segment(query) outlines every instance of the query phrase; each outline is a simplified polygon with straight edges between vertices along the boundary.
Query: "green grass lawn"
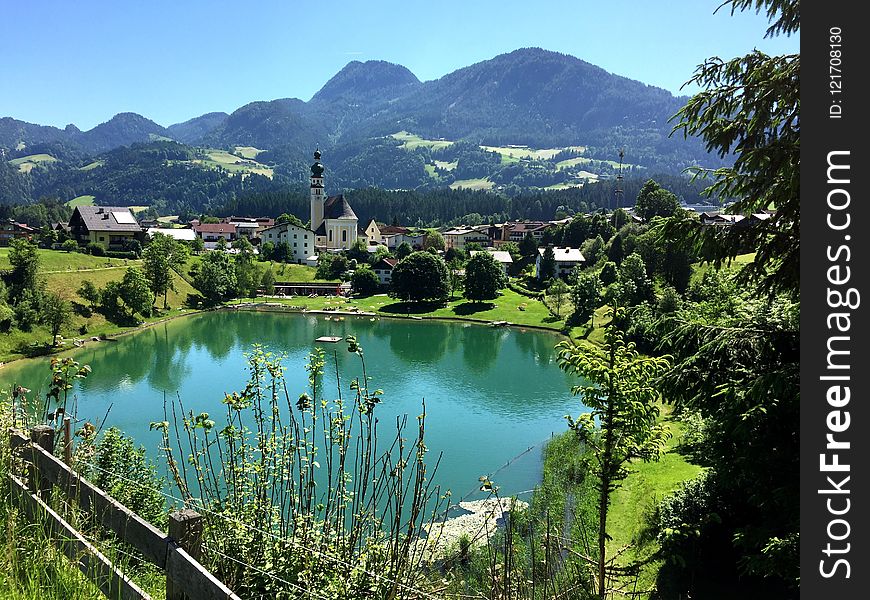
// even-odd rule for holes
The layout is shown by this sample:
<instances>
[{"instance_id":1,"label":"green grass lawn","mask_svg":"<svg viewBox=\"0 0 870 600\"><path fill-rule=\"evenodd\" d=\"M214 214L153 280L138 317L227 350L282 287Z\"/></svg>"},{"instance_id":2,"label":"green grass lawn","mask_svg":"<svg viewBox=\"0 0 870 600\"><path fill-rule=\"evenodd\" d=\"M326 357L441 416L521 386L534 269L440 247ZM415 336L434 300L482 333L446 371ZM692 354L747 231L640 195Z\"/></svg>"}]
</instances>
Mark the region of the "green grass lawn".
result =
<instances>
[{"instance_id":1,"label":"green grass lawn","mask_svg":"<svg viewBox=\"0 0 870 600\"><path fill-rule=\"evenodd\" d=\"M570 181L546 186L542 189L549 190L561 190L566 189L583 187L584 182L580 181Z\"/></svg>"},{"instance_id":2,"label":"green grass lawn","mask_svg":"<svg viewBox=\"0 0 870 600\"><path fill-rule=\"evenodd\" d=\"M518 159L522 158L535 159L550 160L565 148L536 149L524 146L518 147L514 147L506 146L502 147L488 146L481 146L482 149L492 152L496 152L503 156L506 156L513 159Z\"/></svg>"},{"instance_id":3,"label":"green grass lawn","mask_svg":"<svg viewBox=\"0 0 870 600\"><path fill-rule=\"evenodd\" d=\"M103 165L104 161L100 160L96 160L80 168L79 170L86 171L88 171Z\"/></svg>"},{"instance_id":4,"label":"green grass lawn","mask_svg":"<svg viewBox=\"0 0 870 600\"><path fill-rule=\"evenodd\" d=\"M95 196L93 195L82 195L74 198L65 203L68 207L74 208L78 206L89 206L94 204Z\"/></svg>"},{"instance_id":5,"label":"green grass lawn","mask_svg":"<svg viewBox=\"0 0 870 600\"><path fill-rule=\"evenodd\" d=\"M515 325L539 327L559 331L564 326L564 320L556 319L540 301L523 296L510 290L503 290L501 296L494 301L478 303L467 301L458 294L445 304L422 302L417 303L400 301L383 294L357 298L346 298L330 296L320 296L313 298L302 296L287 298L258 298L254 301L278 302L287 305L312 310L332 310L370 312L385 316L458 319L489 322L494 321L505 321Z\"/></svg>"},{"instance_id":6,"label":"green grass lawn","mask_svg":"<svg viewBox=\"0 0 870 600\"><path fill-rule=\"evenodd\" d=\"M18 167L20 173L29 173L33 168L45 163L57 162L56 158L48 154L36 154L22 157L8 161L11 165Z\"/></svg>"},{"instance_id":7,"label":"green grass lawn","mask_svg":"<svg viewBox=\"0 0 870 600\"><path fill-rule=\"evenodd\" d=\"M608 554L611 555L627 545L631 546L621 557L622 564L648 560L658 549L658 545L653 541L641 543L640 538L647 526L646 517L651 514L656 504L669 494L679 488L680 484L700 474L703 467L689 463L676 449L681 441L682 423L672 418L670 405L663 405L660 420L665 424L672 436L667 442L664 454L658 462L635 462L630 468L632 472L613 496L608 516L607 530L612 539L608 543ZM655 582L662 561L649 561L641 570L638 589L649 589Z\"/></svg>"},{"instance_id":8,"label":"green grass lawn","mask_svg":"<svg viewBox=\"0 0 870 600\"><path fill-rule=\"evenodd\" d=\"M722 269L724 273L738 269L744 265L753 262L755 258L755 253L749 253L736 256L729 265L723 264ZM705 273L713 266L709 263L694 263L692 266L692 273L690 279L690 283L695 283L700 281Z\"/></svg>"},{"instance_id":9,"label":"green grass lawn","mask_svg":"<svg viewBox=\"0 0 870 600\"><path fill-rule=\"evenodd\" d=\"M458 161L453 161L451 162L435 160L433 165L441 169L450 171L455 169L458 165Z\"/></svg>"},{"instance_id":10,"label":"green grass lawn","mask_svg":"<svg viewBox=\"0 0 870 600\"><path fill-rule=\"evenodd\" d=\"M9 163L15 166L19 166L26 163L34 163L34 164L55 162L58 160L51 155L42 153L43 154L38 154L30 155L10 160Z\"/></svg>"},{"instance_id":11,"label":"green grass lawn","mask_svg":"<svg viewBox=\"0 0 870 600\"><path fill-rule=\"evenodd\" d=\"M110 267L122 267L126 265L138 265L141 261L94 256L76 252L68 252L57 250L37 249L41 272L68 271L73 271L85 269L100 269ZM0 248L0 270L12 269L9 260L9 254L10 248Z\"/></svg>"},{"instance_id":12,"label":"green grass lawn","mask_svg":"<svg viewBox=\"0 0 870 600\"><path fill-rule=\"evenodd\" d=\"M491 190L495 183L486 178L477 178L473 179L457 180L448 186L452 189L457 189L462 188L474 190Z\"/></svg>"},{"instance_id":13,"label":"green grass lawn","mask_svg":"<svg viewBox=\"0 0 870 600\"><path fill-rule=\"evenodd\" d=\"M326 281L339 281L337 280L325 280L316 278L316 268L304 265L281 263L277 263L273 261L266 261L258 264L272 269L277 281L286 282L303 282Z\"/></svg>"},{"instance_id":14,"label":"green grass lawn","mask_svg":"<svg viewBox=\"0 0 870 600\"><path fill-rule=\"evenodd\" d=\"M401 147L408 150L413 150L419 147L426 147L434 149L439 149L447 147L453 144L453 141L443 140L428 140L406 131L401 131L390 135L390 137L403 142Z\"/></svg>"},{"instance_id":15,"label":"green grass lawn","mask_svg":"<svg viewBox=\"0 0 870 600\"><path fill-rule=\"evenodd\" d=\"M244 158L254 160L259 153L264 151L251 146L236 146L234 149L236 154Z\"/></svg>"},{"instance_id":16,"label":"green grass lawn","mask_svg":"<svg viewBox=\"0 0 870 600\"><path fill-rule=\"evenodd\" d=\"M206 166L221 168L233 173L252 173L264 175L271 178L274 174L272 169L252 159L242 158L223 150L210 149L205 152L207 158L199 162Z\"/></svg>"}]
</instances>

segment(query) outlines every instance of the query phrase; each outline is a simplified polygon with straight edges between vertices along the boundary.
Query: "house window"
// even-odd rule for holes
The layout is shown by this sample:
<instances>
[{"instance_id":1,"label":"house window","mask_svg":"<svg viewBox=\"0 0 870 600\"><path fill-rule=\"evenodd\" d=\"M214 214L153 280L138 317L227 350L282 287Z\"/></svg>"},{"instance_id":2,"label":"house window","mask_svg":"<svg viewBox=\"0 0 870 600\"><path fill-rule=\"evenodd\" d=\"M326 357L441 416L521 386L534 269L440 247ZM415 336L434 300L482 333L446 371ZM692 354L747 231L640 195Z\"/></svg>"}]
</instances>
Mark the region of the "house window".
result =
<instances>
[{"instance_id":1,"label":"house window","mask_svg":"<svg viewBox=\"0 0 870 600\"><path fill-rule=\"evenodd\" d=\"M297 234L294 234L294 238L295 240L298 236Z\"/></svg>"},{"instance_id":2,"label":"house window","mask_svg":"<svg viewBox=\"0 0 870 600\"><path fill-rule=\"evenodd\" d=\"M346 230L342 230L342 242L346 242L347 240L347 232Z\"/></svg>"},{"instance_id":3,"label":"house window","mask_svg":"<svg viewBox=\"0 0 870 600\"><path fill-rule=\"evenodd\" d=\"M294 242L294 248L298 246L298 243L296 242Z\"/></svg>"},{"instance_id":4,"label":"house window","mask_svg":"<svg viewBox=\"0 0 870 600\"><path fill-rule=\"evenodd\" d=\"M103 236L99 236L99 241L103 242L104 240L105 242L105 237Z\"/></svg>"},{"instance_id":5,"label":"house window","mask_svg":"<svg viewBox=\"0 0 870 600\"><path fill-rule=\"evenodd\" d=\"M330 230L329 233L329 242L332 242L332 230Z\"/></svg>"}]
</instances>

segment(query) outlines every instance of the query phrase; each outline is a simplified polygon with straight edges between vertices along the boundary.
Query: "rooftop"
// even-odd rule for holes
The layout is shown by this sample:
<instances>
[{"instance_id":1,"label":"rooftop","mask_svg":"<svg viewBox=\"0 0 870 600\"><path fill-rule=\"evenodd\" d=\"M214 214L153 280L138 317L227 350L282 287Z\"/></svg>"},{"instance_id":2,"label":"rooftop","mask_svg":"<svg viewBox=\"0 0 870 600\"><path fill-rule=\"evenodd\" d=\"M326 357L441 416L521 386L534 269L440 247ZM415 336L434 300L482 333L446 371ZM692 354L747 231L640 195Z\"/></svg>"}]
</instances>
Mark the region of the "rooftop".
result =
<instances>
[{"instance_id":1,"label":"rooftop","mask_svg":"<svg viewBox=\"0 0 870 600\"><path fill-rule=\"evenodd\" d=\"M556 262L584 262L585 260L579 248L561 247L553 247ZM542 257L546 249L544 248L539 248L538 251Z\"/></svg>"},{"instance_id":2,"label":"rooftop","mask_svg":"<svg viewBox=\"0 0 870 600\"><path fill-rule=\"evenodd\" d=\"M88 231L113 231L138 232L142 230L135 217L128 207L94 206L76 206L72 219L78 214Z\"/></svg>"}]
</instances>

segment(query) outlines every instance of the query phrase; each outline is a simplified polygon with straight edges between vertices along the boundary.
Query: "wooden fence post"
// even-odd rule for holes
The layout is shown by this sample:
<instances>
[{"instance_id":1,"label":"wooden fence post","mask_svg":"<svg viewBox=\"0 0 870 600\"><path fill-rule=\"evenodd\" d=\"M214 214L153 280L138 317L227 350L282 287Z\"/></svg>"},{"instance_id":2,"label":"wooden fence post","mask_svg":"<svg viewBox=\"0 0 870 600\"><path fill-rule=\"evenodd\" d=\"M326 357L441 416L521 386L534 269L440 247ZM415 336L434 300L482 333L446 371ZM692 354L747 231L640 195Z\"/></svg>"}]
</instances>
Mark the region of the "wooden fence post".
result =
<instances>
[{"instance_id":1,"label":"wooden fence post","mask_svg":"<svg viewBox=\"0 0 870 600\"><path fill-rule=\"evenodd\" d=\"M195 560L199 562L202 552L201 548L203 528L202 516L191 509L183 509L169 514L169 537L173 540ZM188 597L185 592L182 582L175 582L167 575L166 588L166 600L187 600Z\"/></svg>"},{"instance_id":2,"label":"wooden fence post","mask_svg":"<svg viewBox=\"0 0 870 600\"><path fill-rule=\"evenodd\" d=\"M64 416L63 422L64 438L64 458L65 462L68 466L72 466L72 452L73 444L71 430L71 418L68 416Z\"/></svg>"},{"instance_id":3,"label":"wooden fence post","mask_svg":"<svg viewBox=\"0 0 870 600\"><path fill-rule=\"evenodd\" d=\"M54 450L55 432L54 428L48 425L36 425L30 432L31 441L35 444L41 447L51 454ZM42 498L47 501L50 495L52 483L48 478L38 473L38 469L35 464L31 464L28 470L29 474L29 487Z\"/></svg>"}]
</instances>

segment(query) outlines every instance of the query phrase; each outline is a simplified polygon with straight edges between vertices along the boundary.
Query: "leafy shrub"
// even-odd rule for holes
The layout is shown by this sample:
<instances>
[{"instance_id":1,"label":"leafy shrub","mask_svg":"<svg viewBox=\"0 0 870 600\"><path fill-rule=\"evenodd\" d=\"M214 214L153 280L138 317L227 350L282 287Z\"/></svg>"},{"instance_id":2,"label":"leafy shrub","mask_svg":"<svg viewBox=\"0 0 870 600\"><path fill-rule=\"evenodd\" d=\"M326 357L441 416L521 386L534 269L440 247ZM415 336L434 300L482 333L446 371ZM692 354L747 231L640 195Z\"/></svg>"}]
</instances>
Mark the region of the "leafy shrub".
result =
<instances>
[{"instance_id":1,"label":"leafy shrub","mask_svg":"<svg viewBox=\"0 0 870 600\"><path fill-rule=\"evenodd\" d=\"M683 413L680 419L683 425L682 434L679 447L680 452L691 458L693 462L697 462L703 458L703 444L705 440L707 422L698 411L688 411Z\"/></svg>"},{"instance_id":2,"label":"leafy shrub","mask_svg":"<svg viewBox=\"0 0 870 600\"><path fill-rule=\"evenodd\" d=\"M652 518L652 527L656 534L656 539L660 545L662 554L667 561L681 568L690 568L698 555L697 549L702 543L702 538L707 534L706 529L711 525L721 523L722 500L713 483L714 479L705 472L692 479L683 483L680 488L662 500L657 507Z\"/></svg>"},{"instance_id":3,"label":"leafy shrub","mask_svg":"<svg viewBox=\"0 0 870 600\"><path fill-rule=\"evenodd\" d=\"M86 476L96 485L123 504L151 523L160 526L166 521L165 499L161 492L165 484L164 479L158 476L155 465L146 458L144 447L136 447L132 439L124 435L119 429L112 427L105 432L99 442L94 446L93 467L86 466Z\"/></svg>"},{"instance_id":4,"label":"leafy shrub","mask_svg":"<svg viewBox=\"0 0 870 600\"><path fill-rule=\"evenodd\" d=\"M106 255L106 251L104 247L98 243L92 242L86 246L87 252L93 256L101 257Z\"/></svg>"}]
</instances>

